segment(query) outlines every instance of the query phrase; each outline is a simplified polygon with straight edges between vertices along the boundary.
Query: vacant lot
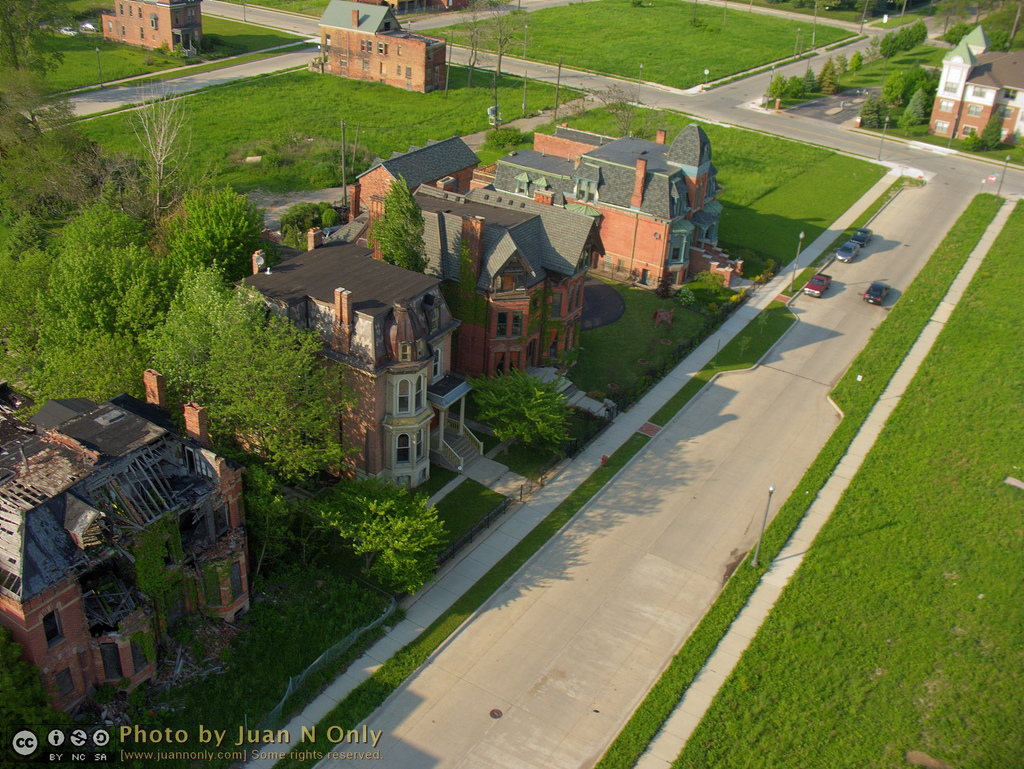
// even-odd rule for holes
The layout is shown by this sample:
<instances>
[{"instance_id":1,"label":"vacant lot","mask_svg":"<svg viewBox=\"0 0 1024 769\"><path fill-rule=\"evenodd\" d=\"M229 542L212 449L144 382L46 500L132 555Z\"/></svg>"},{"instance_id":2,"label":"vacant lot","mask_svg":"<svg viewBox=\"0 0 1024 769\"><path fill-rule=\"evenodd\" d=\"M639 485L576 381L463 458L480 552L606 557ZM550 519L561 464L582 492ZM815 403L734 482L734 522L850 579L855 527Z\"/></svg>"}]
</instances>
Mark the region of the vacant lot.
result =
<instances>
[{"instance_id":1,"label":"vacant lot","mask_svg":"<svg viewBox=\"0 0 1024 769\"><path fill-rule=\"evenodd\" d=\"M201 59L186 59L104 39L101 32L85 33L74 36L59 35L44 41L49 50L63 53L63 61L46 79L54 90L60 91L98 85L101 68L103 82L158 72L171 68L187 67L181 73L190 74L195 70L190 66L212 58L234 56L300 41L302 37L212 17L203 17L203 27L208 49ZM99 64L95 48L99 48Z\"/></svg>"},{"instance_id":2,"label":"vacant lot","mask_svg":"<svg viewBox=\"0 0 1024 769\"><path fill-rule=\"evenodd\" d=\"M231 184L240 192L258 188L274 191L309 190L341 184L341 121L345 119L350 162L358 129L359 155L356 171L365 170L374 156L388 157L395 151L407 151L410 145L422 146L429 140L469 134L487 128L487 107L494 102L490 79L477 77L475 88L465 88L465 70L452 67L448 97L443 91L422 94L381 85L304 72L296 72L237 83L186 98L191 117L192 141L191 165L198 171L210 170L216 184ZM81 131L118 152L136 153L135 140L122 115L113 115L81 123ZM504 77L499 82L498 97L501 104L522 104L522 80ZM554 86L530 84L530 105L536 110L554 105ZM261 164L245 164L246 156L263 155Z\"/></svg>"},{"instance_id":3,"label":"vacant lot","mask_svg":"<svg viewBox=\"0 0 1024 769\"><path fill-rule=\"evenodd\" d=\"M721 245L731 253L746 260L744 276L752 278L762 271L767 258L784 265L793 259L801 230L805 232L805 245L810 243L884 175L884 169L874 164L825 150L748 131L702 124L712 144L714 165L718 168L718 182L725 188L720 198L724 205L720 229ZM649 112L643 135L652 137L657 128L666 129L669 143L679 131L694 120L688 116L667 112ZM573 127L612 135L616 135L616 123L606 110L599 109L568 121Z\"/></svg>"},{"instance_id":4,"label":"vacant lot","mask_svg":"<svg viewBox=\"0 0 1024 769\"><path fill-rule=\"evenodd\" d=\"M724 21L722 8L663 0L652 0L636 6L629 0L597 0L590 2L535 11L523 17L527 30L527 59L556 63L562 56L564 65L637 79L643 65L643 79L684 89L705 82L704 70L709 69L712 81L792 55L797 30L804 22L733 10ZM816 44L826 45L851 36L846 31L817 24ZM468 26L464 23L434 32L455 34L456 44L466 44ZM523 56L523 32L520 27L505 53L517 57ZM697 24L692 23L695 7Z\"/></svg>"},{"instance_id":5,"label":"vacant lot","mask_svg":"<svg viewBox=\"0 0 1024 769\"><path fill-rule=\"evenodd\" d=\"M1023 279L1024 209L1018 207L803 564L675 765L681 767L906 766L905 753L918 750L958 768L1018 766L1024 750L1024 634L1024 603L1020 599L1022 490L1003 484L1005 475L1021 475L1020 448L1024 441L1018 341L1010 331L1024 323L1024 308L1004 288Z\"/></svg>"}]
</instances>

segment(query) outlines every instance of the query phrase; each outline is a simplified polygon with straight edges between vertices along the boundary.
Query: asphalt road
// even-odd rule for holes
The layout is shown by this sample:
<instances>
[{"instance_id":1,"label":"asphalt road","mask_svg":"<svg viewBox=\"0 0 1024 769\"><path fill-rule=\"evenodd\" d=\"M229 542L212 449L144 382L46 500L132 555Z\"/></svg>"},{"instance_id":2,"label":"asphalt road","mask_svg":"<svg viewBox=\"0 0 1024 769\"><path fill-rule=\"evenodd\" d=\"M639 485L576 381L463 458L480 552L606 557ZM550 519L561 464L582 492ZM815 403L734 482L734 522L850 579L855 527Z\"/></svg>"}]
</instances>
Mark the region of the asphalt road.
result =
<instances>
[{"instance_id":1,"label":"asphalt road","mask_svg":"<svg viewBox=\"0 0 1024 769\"><path fill-rule=\"evenodd\" d=\"M800 321L757 369L720 378L662 430L630 466L557 535L366 722L370 728L383 731L380 760L368 764L386 769L588 767L596 762L719 592L731 564L754 544L768 484L773 482L785 500L840 419L825 398L887 311L927 260L944 233L933 221L953 221L967 202L953 187L933 185L903 191L873 224L878 234L861 259L827 267L835 282L823 299L799 298L793 305ZM871 280L884 280L896 288L883 308L866 304L860 295ZM360 766L359 761L338 761L322 766Z\"/></svg>"}]
</instances>

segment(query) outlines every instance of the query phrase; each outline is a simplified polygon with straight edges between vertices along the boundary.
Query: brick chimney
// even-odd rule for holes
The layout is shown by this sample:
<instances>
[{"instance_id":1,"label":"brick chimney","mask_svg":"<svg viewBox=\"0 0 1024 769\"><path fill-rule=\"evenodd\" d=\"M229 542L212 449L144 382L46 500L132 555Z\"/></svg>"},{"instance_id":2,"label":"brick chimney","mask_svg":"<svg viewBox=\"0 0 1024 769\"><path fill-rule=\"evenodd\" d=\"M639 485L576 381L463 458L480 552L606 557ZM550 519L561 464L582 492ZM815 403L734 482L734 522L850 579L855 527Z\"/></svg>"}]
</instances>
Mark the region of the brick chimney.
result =
<instances>
[{"instance_id":1,"label":"brick chimney","mask_svg":"<svg viewBox=\"0 0 1024 769\"><path fill-rule=\"evenodd\" d=\"M252 258L252 264L253 274L259 274L261 268L258 262L260 258L265 258L265 252L262 250L258 250L253 253Z\"/></svg>"},{"instance_id":2,"label":"brick chimney","mask_svg":"<svg viewBox=\"0 0 1024 769\"><path fill-rule=\"evenodd\" d=\"M166 392L166 387L164 378L158 371L151 369L147 369L144 373L145 399L148 404L155 405L162 409L167 409Z\"/></svg>"},{"instance_id":3,"label":"brick chimney","mask_svg":"<svg viewBox=\"0 0 1024 769\"><path fill-rule=\"evenodd\" d=\"M349 222L353 221L360 213L360 184L357 182L350 185L349 196L350 203L349 212Z\"/></svg>"},{"instance_id":4,"label":"brick chimney","mask_svg":"<svg viewBox=\"0 0 1024 769\"><path fill-rule=\"evenodd\" d=\"M339 352L346 354L350 353L353 328L353 301L351 292L343 288L339 287L334 290L335 312L335 322L333 348Z\"/></svg>"},{"instance_id":5,"label":"brick chimney","mask_svg":"<svg viewBox=\"0 0 1024 769\"><path fill-rule=\"evenodd\" d=\"M553 193L548 190L535 189L534 194L534 201L540 203L547 205L553 205Z\"/></svg>"},{"instance_id":6,"label":"brick chimney","mask_svg":"<svg viewBox=\"0 0 1024 769\"><path fill-rule=\"evenodd\" d=\"M320 246L323 245L323 231L318 227L313 227L308 230L307 235L307 251L311 251Z\"/></svg>"},{"instance_id":7,"label":"brick chimney","mask_svg":"<svg viewBox=\"0 0 1024 769\"><path fill-rule=\"evenodd\" d=\"M357 29L359 26L359 13L358 9L352 9L352 26Z\"/></svg>"},{"instance_id":8,"label":"brick chimney","mask_svg":"<svg viewBox=\"0 0 1024 769\"><path fill-rule=\"evenodd\" d=\"M634 208L639 208L643 200L643 193L646 174L647 161L642 158L637 158L634 188L631 198L630 206Z\"/></svg>"},{"instance_id":9,"label":"brick chimney","mask_svg":"<svg viewBox=\"0 0 1024 769\"><path fill-rule=\"evenodd\" d=\"M446 176L436 181L436 187L445 191L453 192L457 190L458 184L458 180L451 176Z\"/></svg>"},{"instance_id":10,"label":"brick chimney","mask_svg":"<svg viewBox=\"0 0 1024 769\"><path fill-rule=\"evenodd\" d=\"M666 140L666 131L662 129L658 129L656 133L656 143L661 144L665 144Z\"/></svg>"},{"instance_id":11,"label":"brick chimney","mask_svg":"<svg viewBox=\"0 0 1024 769\"><path fill-rule=\"evenodd\" d=\"M472 266L473 279L479 279L482 259L484 220L483 216L463 217L463 237L467 243Z\"/></svg>"},{"instance_id":12,"label":"brick chimney","mask_svg":"<svg viewBox=\"0 0 1024 769\"><path fill-rule=\"evenodd\" d=\"M189 402L184 405L184 414L186 434L189 437L199 442L204 447L209 448L210 444L207 423L207 414L205 408L194 402Z\"/></svg>"}]
</instances>

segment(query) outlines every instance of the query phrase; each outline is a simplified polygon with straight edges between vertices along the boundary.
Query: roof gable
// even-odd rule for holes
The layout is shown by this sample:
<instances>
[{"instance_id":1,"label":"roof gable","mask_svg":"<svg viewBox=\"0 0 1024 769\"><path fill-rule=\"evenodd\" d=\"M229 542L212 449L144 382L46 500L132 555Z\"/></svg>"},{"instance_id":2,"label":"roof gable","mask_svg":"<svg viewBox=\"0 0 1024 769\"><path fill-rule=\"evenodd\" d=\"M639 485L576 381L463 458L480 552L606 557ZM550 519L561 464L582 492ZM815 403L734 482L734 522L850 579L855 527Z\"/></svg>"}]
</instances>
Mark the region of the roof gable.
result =
<instances>
[{"instance_id":1,"label":"roof gable","mask_svg":"<svg viewBox=\"0 0 1024 769\"><path fill-rule=\"evenodd\" d=\"M457 136L443 141L429 141L424 148L411 147L408 152L400 154L396 153L389 159L376 162L359 177L367 174L379 167L383 167L395 180L401 176L412 191L422 184L431 183L446 176L450 176L478 164L479 159L462 138Z\"/></svg>"},{"instance_id":2,"label":"roof gable","mask_svg":"<svg viewBox=\"0 0 1024 769\"><path fill-rule=\"evenodd\" d=\"M346 0L331 0L324 12L319 22L320 26L358 31L373 34L383 30L387 21L390 30L400 30L401 26L389 6L374 5ZM359 24L353 24L353 11L358 12Z\"/></svg>"}]
</instances>

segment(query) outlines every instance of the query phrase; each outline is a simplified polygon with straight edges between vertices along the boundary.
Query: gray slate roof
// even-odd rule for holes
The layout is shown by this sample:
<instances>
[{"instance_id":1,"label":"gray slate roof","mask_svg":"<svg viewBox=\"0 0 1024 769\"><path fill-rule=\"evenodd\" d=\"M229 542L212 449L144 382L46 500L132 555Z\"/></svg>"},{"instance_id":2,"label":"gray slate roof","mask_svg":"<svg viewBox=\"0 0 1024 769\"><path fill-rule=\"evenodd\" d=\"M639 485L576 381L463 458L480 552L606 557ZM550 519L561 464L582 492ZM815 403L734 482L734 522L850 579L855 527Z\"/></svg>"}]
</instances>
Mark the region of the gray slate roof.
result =
<instances>
[{"instance_id":1,"label":"gray slate roof","mask_svg":"<svg viewBox=\"0 0 1024 769\"><path fill-rule=\"evenodd\" d=\"M998 88L1007 88L1020 89L1024 88L1024 52L1018 51L1011 52L988 52L978 55L975 66L971 69L967 82L973 85L977 85Z\"/></svg>"},{"instance_id":2,"label":"gray slate roof","mask_svg":"<svg viewBox=\"0 0 1024 769\"><path fill-rule=\"evenodd\" d=\"M422 184L431 183L446 176L451 176L465 169L479 164L479 159L462 138L457 136L443 141L429 141L424 148L411 147L407 153L396 153L388 160L377 160L360 177L380 166L384 167L393 178L403 177L410 189L414 190Z\"/></svg>"},{"instance_id":3,"label":"gray slate roof","mask_svg":"<svg viewBox=\"0 0 1024 769\"><path fill-rule=\"evenodd\" d=\"M400 30L400 25L389 6L373 5L366 3L351 2L347 0L331 0L324 12L319 22L320 26L343 29L356 30L368 33L374 33L382 31L385 21L391 21L390 30ZM352 10L357 10L359 14L359 22L358 27L352 25Z\"/></svg>"},{"instance_id":4,"label":"gray slate roof","mask_svg":"<svg viewBox=\"0 0 1024 769\"><path fill-rule=\"evenodd\" d=\"M667 156L668 163L678 166L687 166L695 168L699 168L706 163L710 163L712 159L712 154L710 142L704 131L696 123L691 123L677 135L670 146Z\"/></svg>"},{"instance_id":5,"label":"gray slate roof","mask_svg":"<svg viewBox=\"0 0 1024 769\"><path fill-rule=\"evenodd\" d=\"M424 213L426 251L431 270L449 280L457 280L463 217L482 216L485 221L483 237L483 256L477 289L489 290L494 278L516 253L525 259L532 284L544 279L549 271L563 275L575 275L588 242L596 231L596 220L592 217L492 190L474 190L463 196L428 187L420 187L415 196Z\"/></svg>"}]
</instances>

